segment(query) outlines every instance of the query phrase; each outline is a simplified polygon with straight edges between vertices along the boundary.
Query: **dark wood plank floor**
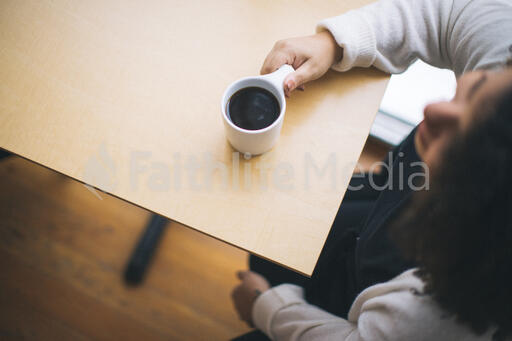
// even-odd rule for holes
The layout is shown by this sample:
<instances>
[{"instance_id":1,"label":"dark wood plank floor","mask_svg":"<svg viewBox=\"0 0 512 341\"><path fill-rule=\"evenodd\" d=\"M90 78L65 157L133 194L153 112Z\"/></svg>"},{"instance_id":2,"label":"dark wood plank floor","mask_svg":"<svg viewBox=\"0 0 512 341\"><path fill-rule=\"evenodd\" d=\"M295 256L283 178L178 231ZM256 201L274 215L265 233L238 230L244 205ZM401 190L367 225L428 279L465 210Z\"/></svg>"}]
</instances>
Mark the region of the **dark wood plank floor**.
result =
<instances>
[{"instance_id":1,"label":"dark wood plank floor","mask_svg":"<svg viewBox=\"0 0 512 341\"><path fill-rule=\"evenodd\" d=\"M227 340L250 329L237 319L230 300L230 291L237 281L234 274L236 270L246 268L247 253L174 223L169 225L143 286L136 288L126 287L121 280L121 273L136 241L149 216L149 212L104 194L100 200L79 183L18 157L11 157L0 161L0 340ZM374 144L368 144L361 160L365 166L385 153L385 148Z\"/></svg>"}]
</instances>

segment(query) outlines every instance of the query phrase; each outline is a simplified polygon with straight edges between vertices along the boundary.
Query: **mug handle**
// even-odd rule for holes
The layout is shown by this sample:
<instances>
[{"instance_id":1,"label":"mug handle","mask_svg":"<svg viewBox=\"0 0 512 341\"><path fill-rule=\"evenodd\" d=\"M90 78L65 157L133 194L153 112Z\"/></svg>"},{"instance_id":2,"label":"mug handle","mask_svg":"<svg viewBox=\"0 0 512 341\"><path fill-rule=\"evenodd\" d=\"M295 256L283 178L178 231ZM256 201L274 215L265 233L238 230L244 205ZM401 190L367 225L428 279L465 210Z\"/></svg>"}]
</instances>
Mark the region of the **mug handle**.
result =
<instances>
[{"instance_id":1,"label":"mug handle","mask_svg":"<svg viewBox=\"0 0 512 341\"><path fill-rule=\"evenodd\" d=\"M286 76L295 71L293 67L291 65L285 64L278 69L272 73L262 76L263 79L265 79L274 85L279 91L284 93L283 84L284 80Z\"/></svg>"}]
</instances>

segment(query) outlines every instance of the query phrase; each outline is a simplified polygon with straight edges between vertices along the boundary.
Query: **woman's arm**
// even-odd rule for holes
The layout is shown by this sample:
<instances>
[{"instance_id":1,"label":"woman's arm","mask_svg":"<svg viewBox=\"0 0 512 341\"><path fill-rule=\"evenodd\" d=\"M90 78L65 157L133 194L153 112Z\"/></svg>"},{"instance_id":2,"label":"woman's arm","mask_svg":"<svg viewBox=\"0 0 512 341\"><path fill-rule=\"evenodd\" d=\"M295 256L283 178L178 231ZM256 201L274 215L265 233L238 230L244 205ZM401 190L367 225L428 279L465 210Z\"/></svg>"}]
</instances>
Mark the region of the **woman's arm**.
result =
<instances>
[{"instance_id":1,"label":"woman's arm","mask_svg":"<svg viewBox=\"0 0 512 341\"><path fill-rule=\"evenodd\" d=\"M429 296L415 294L410 291L422 292L423 282L414 275L415 268L403 273L390 281L372 286L364 291L357 297L350 310L348 320L333 315L305 301L302 287L290 284L284 284L265 291L257 298L252 308L252 317L254 325L273 340L316 341L334 340L341 341L373 341L392 340L396 341L457 340L479 340L478 335L473 335L467 327L460 325L446 315Z\"/></svg>"},{"instance_id":2,"label":"woman's arm","mask_svg":"<svg viewBox=\"0 0 512 341\"><path fill-rule=\"evenodd\" d=\"M509 55L509 48L512 43L512 2L505 0L482 1L474 0L383 0L333 18L327 19L319 23L317 31L329 30L344 51L343 59L333 67L342 72L356 66L367 67L372 65L386 72L398 73L403 71L418 58L434 66L451 69L458 75L465 71L481 68L493 68L504 64Z\"/></svg>"},{"instance_id":3,"label":"woman's arm","mask_svg":"<svg viewBox=\"0 0 512 341\"><path fill-rule=\"evenodd\" d=\"M253 322L256 327L261 330L273 340L344 340L351 341L360 340L357 325L327 312L307 303L303 297L303 289L298 286L290 284L284 284L266 291L260 295L254 304L252 311Z\"/></svg>"},{"instance_id":4,"label":"woman's arm","mask_svg":"<svg viewBox=\"0 0 512 341\"><path fill-rule=\"evenodd\" d=\"M343 60L333 67L339 71L345 71L355 67L365 67L374 66L388 73L398 73L403 71L419 57L427 63L441 67L450 67L446 47L447 32L453 4L453 0L382 0L356 10L350 11L342 15L324 20L317 27L317 31L329 30L344 51Z\"/></svg>"},{"instance_id":5,"label":"woman's arm","mask_svg":"<svg viewBox=\"0 0 512 341\"><path fill-rule=\"evenodd\" d=\"M458 76L464 72L476 69L489 69L502 67L511 56L512 36L512 2L508 0L383 0L332 18L326 19L319 23L316 35L282 40L277 43L267 57L261 70L263 74L271 72L286 63L292 65L297 70L285 79L284 87L287 94L307 82L321 77L331 66L338 71L346 71L354 67L365 67L374 66L388 73L398 73L403 71L418 58L437 67L452 69Z\"/></svg>"}]
</instances>

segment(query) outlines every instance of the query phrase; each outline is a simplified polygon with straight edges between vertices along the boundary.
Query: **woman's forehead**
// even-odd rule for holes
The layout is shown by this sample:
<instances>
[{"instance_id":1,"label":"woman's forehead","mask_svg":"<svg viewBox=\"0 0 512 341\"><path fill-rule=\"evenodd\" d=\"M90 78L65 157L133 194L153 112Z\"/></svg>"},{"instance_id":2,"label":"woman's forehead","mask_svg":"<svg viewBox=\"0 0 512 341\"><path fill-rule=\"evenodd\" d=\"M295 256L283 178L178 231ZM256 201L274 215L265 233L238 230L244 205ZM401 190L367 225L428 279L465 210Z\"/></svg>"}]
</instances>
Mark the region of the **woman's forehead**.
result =
<instances>
[{"instance_id":1,"label":"woman's forehead","mask_svg":"<svg viewBox=\"0 0 512 341\"><path fill-rule=\"evenodd\" d=\"M503 96L512 85L512 67L508 67L504 69L497 71L487 71L487 77L486 82L482 86L475 94L473 100L472 107L480 107L486 105L490 105Z\"/></svg>"},{"instance_id":2,"label":"woman's forehead","mask_svg":"<svg viewBox=\"0 0 512 341\"><path fill-rule=\"evenodd\" d=\"M465 107L464 112L461 118L461 127L463 130L472 125L478 117L492 112L492 109L501 98L512 86L512 67L508 67L498 71L485 71L486 77L485 81L479 89L474 94Z\"/></svg>"}]
</instances>

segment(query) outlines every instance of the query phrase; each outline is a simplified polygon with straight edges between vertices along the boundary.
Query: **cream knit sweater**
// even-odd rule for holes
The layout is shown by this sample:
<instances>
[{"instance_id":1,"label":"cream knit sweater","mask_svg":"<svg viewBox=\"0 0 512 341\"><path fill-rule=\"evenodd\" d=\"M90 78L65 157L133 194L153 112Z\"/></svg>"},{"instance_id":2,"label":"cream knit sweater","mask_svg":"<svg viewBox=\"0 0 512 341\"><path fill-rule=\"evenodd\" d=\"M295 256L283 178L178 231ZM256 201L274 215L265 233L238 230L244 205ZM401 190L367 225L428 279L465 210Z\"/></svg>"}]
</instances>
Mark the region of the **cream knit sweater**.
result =
<instances>
[{"instance_id":1,"label":"cream knit sweater","mask_svg":"<svg viewBox=\"0 0 512 341\"><path fill-rule=\"evenodd\" d=\"M479 69L501 68L512 53L512 0L382 0L356 10L350 11L340 16L324 20L317 26L317 31L328 29L331 32L340 46L344 47L343 60L332 68L339 71L346 71L353 67L365 67L374 66L388 73L401 73L418 58L436 67L451 69L459 76L464 72Z\"/></svg>"},{"instance_id":2,"label":"cream knit sweater","mask_svg":"<svg viewBox=\"0 0 512 341\"><path fill-rule=\"evenodd\" d=\"M467 326L456 323L452 317L447 316L429 296L415 294L423 289L423 282L415 276L412 269L387 282L369 287L357 296L349 312L347 321L309 304L303 299L303 288L290 284L283 284L261 294L255 302L252 313L255 325L273 340L326 340L368 341L491 341L494 329L481 336L474 335Z\"/></svg>"},{"instance_id":3,"label":"cream knit sweater","mask_svg":"<svg viewBox=\"0 0 512 341\"><path fill-rule=\"evenodd\" d=\"M329 30L344 49L342 62L333 66L334 70L345 71L355 67L365 67L374 66L388 73L400 73L418 58L437 67L452 69L458 76L467 71L478 69L497 69L503 67L508 59L512 57L512 0L382 0L365 7L320 22L316 31ZM427 341L492 340L492 330L481 336L475 335L467 326L456 323L453 318L447 316L429 296L414 295L414 291L422 291L423 283L409 270L390 281L370 287L359 294L351 307L347 320L337 317L305 302L302 288L289 284L280 285L265 292L256 300L252 312L255 325L273 340L326 340L375 341L379 340L402 341Z\"/></svg>"}]
</instances>

